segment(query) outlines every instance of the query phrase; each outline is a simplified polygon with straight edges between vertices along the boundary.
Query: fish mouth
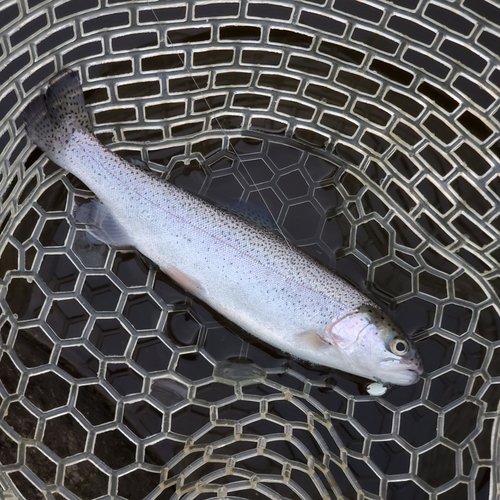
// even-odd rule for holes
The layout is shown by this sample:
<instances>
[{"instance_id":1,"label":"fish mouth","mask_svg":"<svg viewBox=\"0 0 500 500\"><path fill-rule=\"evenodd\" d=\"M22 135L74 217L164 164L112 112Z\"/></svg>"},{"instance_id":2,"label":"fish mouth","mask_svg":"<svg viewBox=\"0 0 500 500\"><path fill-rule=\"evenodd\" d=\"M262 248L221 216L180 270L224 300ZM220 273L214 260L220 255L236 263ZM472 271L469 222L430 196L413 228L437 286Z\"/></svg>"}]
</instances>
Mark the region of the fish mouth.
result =
<instances>
[{"instance_id":1,"label":"fish mouth","mask_svg":"<svg viewBox=\"0 0 500 500\"><path fill-rule=\"evenodd\" d=\"M398 373L397 375L393 373L389 378L389 383L396 385L405 386L413 385L417 382L420 377L420 375L417 371L409 369Z\"/></svg>"},{"instance_id":2,"label":"fish mouth","mask_svg":"<svg viewBox=\"0 0 500 500\"><path fill-rule=\"evenodd\" d=\"M420 378L423 373L423 368L421 367L409 367L407 366L404 372L402 372L408 374L408 381L409 380L406 385L411 385L417 382Z\"/></svg>"},{"instance_id":3,"label":"fish mouth","mask_svg":"<svg viewBox=\"0 0 500 500\"><path fill-rule=\"evenodd\" d=\"M407 362L403 361L402 366L405 370L412 372L418 377L422 375L424 371L423 365L421 360L419 356L417 356L407 360L405 361Z\"/></svg>"},{"instance_id":4,"label":"fish mouth","mask_svg":"<svg viewBox=\"0 0 500 500\"><path fill-rule=\"evenodd\" d=\"M406 386L415 384L423 373L423 369L421 365L410 363L398 364L397 367L389 368L386 373L387 382L397 385Z\"/></svg>"},{"instance_id":5,"label":"fish mouth","mask_svg":"<svg viewBox=\"0 0 500 500\"><path fill-rule=\"evenodd\" d=\"M424 369L421 362L420 361L417 365L413 364L407 365L407 370L408 370L415 373L416 375L420 376L424 373Z\"/></svg>"}]
</instances>

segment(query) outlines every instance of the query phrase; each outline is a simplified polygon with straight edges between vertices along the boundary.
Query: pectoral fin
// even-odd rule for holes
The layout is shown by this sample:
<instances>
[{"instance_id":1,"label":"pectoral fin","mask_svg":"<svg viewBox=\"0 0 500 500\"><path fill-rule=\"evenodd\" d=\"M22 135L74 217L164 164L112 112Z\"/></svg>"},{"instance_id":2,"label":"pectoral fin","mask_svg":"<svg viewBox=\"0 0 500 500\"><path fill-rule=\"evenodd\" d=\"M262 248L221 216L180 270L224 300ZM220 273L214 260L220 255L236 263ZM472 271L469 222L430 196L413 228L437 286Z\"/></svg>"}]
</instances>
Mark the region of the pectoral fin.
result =
<instances>
[{"instance_id":1,"label":"pectoral fin","mask_svg":"<svg viewBox=\"0 0 500 500\"><path fill-rule=\"evenodd\" d=\"M200 283L195 279L173 266L169 266L168 268L161 270L167 274L183 288L187 291L199 297L203 297L204 293L204 289Z\"/></svg>"},{"instance_id":2,"label":"pectoral fin","mask_svg":"<svg viewBox=\"0 0 500 500\"><path fill-rule=\"evenodd\" d=\"M329 343L316 331L311 330L304 332L300 333L298 336L299 341L305 344L310 348L319 349L324 349Z\"/></svg>"}]
</instances>

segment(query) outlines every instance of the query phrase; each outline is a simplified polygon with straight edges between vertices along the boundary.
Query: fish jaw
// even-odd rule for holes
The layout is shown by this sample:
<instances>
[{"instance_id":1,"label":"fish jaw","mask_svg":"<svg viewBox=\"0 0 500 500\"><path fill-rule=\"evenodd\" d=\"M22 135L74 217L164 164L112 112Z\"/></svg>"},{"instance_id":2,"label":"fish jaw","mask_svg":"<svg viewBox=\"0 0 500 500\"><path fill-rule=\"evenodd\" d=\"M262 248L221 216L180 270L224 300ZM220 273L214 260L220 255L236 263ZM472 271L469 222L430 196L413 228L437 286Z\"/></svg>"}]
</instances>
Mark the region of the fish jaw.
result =
<instances>
[{"instance_id":1,"label":"fish jaw","mask_svg":"<svg viewBox=\"0 0 500 500\"><path fill-rule=\"evenodd\" d=\"M383 360L381 360L377 368L378 380L384 381L392 384L404 386L411 385L417 383L424 372L423 364L420 356L417 350L412 345L409 352L409 353L402 358L391 353L389 357Z\"/></svg>"},{"instance_id":2,"label":"fish jaw","mask_svg":"<svg viewBox=\"0 0 500 500\"><path fill-rule=\"evenodd\" d=\"M381 363L381 368L385 368L387 375L382 375L378 380L396 385L407 386L417 383L423 373L423 369L421 365L413 363L409 363L403 366L396 360L389 360ZM384 377L387 380L383 380Z\"/></svg>"},{"instance_id":3,"label":"fish jaw","mask_svg":"<svg viewBox=\"0 0 500 500\"><path fill-rule=\"evenodd\" d=\"M378 369L380 380L386 379L389 383L404 386L411 385L417 383L424 371L422 360L419 353L410 342L409 352L403 356L398 356L390 352L388 353L386 358L379 362Z\"/></svg>"}]
</instances>

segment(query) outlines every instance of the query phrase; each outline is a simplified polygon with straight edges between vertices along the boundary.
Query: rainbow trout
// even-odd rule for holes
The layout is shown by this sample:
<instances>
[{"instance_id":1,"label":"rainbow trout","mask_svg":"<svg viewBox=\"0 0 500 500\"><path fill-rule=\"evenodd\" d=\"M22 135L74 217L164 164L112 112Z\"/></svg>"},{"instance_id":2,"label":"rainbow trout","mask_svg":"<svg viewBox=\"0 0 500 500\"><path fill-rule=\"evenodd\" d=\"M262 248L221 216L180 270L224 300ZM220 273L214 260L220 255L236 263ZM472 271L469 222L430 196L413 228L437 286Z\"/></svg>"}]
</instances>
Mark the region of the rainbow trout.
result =
<instances>
[{"instance_id":1,"label":"rainbow trout","mask_svg":"<svg viewBox=\"0 0 500 500\"><path fill-rule=\"evenodd\" d=\"M75 175L95 193L99 201L94 200L89 211L91 234L109 245L134 246L186 290L259 339L297 358L385 383L407 385L415 383L423 371L420 356L412 344L374 303L347 282L278 236L209 203L125 161L104 147L93 135L77 72L65 70L52 79L45 94L37 96L22 113L28 136L59 166Z\"/></svg>"}]
</instances>

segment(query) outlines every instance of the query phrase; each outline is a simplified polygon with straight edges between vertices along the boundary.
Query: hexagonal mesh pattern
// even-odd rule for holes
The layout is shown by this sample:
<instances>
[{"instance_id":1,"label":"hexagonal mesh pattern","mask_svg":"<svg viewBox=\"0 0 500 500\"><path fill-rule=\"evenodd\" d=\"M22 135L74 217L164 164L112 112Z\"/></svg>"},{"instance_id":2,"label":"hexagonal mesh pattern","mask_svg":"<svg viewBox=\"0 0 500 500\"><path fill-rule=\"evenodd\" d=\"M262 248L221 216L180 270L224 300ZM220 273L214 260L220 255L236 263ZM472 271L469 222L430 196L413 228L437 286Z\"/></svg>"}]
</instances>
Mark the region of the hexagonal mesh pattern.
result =
<instances>
[{"instance_id":1,"label":"hexagonal mesh pattern","mask_svg":"<svg viewBox=\"0 0 500 500\"><path fill-rule=\"evenodd\" d=\"M94 499L294 499L365 498L416 499L495 498L499 482L498 417L500 374L498 271L500 256L499 104L500 8L487 0L367 0L308 0L152 2L108 0L70 1L6 0L0 7L0 195L0 287L0 487L5 498ZM416 386L393 388L383 397L367 396L363 380L296 361L263 345L190 296L132 251L88 244L84 227L73 218L74 206L93 196L82 183L47 160L26 138L18 116L26 104L63 66L79 69L95 133L107 146L128 159L142 160L178 185L225 206L244 200L264 213L270 212L288 239L353 282L389 310L422 351L426 374Z\"/></svg>"}]
</instances>

